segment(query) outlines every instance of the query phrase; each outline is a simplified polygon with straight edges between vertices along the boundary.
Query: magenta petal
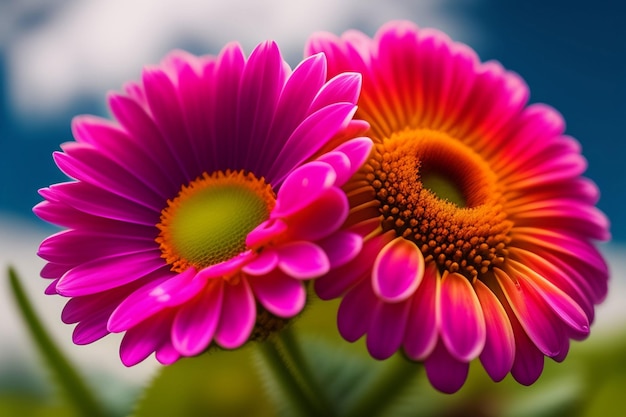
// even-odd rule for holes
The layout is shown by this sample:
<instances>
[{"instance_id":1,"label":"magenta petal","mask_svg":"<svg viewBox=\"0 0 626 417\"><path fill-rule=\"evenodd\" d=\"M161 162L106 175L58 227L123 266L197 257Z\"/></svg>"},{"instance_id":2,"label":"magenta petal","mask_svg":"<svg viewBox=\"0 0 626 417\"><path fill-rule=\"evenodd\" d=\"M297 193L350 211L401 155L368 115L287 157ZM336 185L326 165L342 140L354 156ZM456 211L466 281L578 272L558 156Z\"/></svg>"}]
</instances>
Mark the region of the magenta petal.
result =
<instances>
[{"instance_id":1,"label":"magenta petal","mask_svg":"<svg viewBox=\"0 0 626 417\"><path fill-rule=\"evenodd\" d=\"M223 304L220 320L215 335L215 341L222 347L226 349L233 349L238 347L247 341L255 324L256 316L256 311L255 300L251 289L246 279L241 279L239 283L235 284L225 284L224 289Z\"/></svg>"},{"instance_id":2,"label":"magenta petal","mask_svg":"<svg viewBox=\"0 0 626 417\"><path fill-rule=\"evenodd\" d=\"M527 267L514 261L510 261L516 268L525 272L526 282L531 285L563 322L570 327L573 332L582 336L586 336L589 332L589 320L582 308L570 297L546 279Z\"/></svg>"},{"instance_id":3,"label":"magenta petal","mask_svg":"<svg viewBox=\"0 0 626 417\"><path fill-rule=\"evenodd\" d=\"M293 168L313 155L333 137L341 128L347 124L354 114L356 110L356 106L350 103L335 103L319 110L307 117L298 127L293 133L281 151L266 178L271 183L281 183Z\"/></svg>"},{"instance_id":4,"label":"magenta petal","mask_svg":"<svg viewBox=\"0 0 626 417\"><path fill-rule=\"evenodd\" d=\"M171 315L164 313L160 313L149 320L145 321L130 329L125 334L120 345L120 357L124 365L129 367L135 365L147 358L150 354L154 352L168 340L169 336L172 319Z\"/></svg>"},{"instance_id":5,"label":"magenta petal","mask_svg":"<svg viewBox=\"0 0 626 417\"><path fill-rule=\"evenodd\" d=\"M367 334L366 343L368 351L373 358L381 360L386 359L393 355L400 347L402 343L405 331L411 304L410 299L403 302L391 303L379 302L376 307Z\"/></svg>"},{"instance_id":6,"label":"magenta petal","mask_svg":"<svg viewBox=\"0 0 626 417\"><path fill-rule=\"evenodd\" d=\"M338 167L331 163L336 172L338 177L334 184L337 186L342 186L349 178L353 174L362 166L369 156L373 145L371 139L363 137L352 139L343 143L333 150L336 152L344 153L350 162L350 170L346 172L343 171Z\"/></svg>"},{"instance_id":7,"label":"magenta petal","mask_svg":"<svg viewBox=\"0 0 626 417\"><path fill-rule=\"evenodd\" d=\"M160 256L160 250L152 251L106 258L102 258L79 265L67 272L57 283L57 291L64 296L77 296L90 294L107 290L129 283L149 274L165 266L165 262Z\"/></svg>"},{"instance_id":8,"label":"magenta petal","mask_svg":"<svg viewBox=\"0 0 626 417\"><path fill-rule=\"evenodd\" d=\"M327 300L341 296L347 290L365 276L369 276L369 272L371 268L371 260L375 258L382 247L386 243L385 236L381 235L374 238L364 243L361 251L353 260L342 266L332 269L325 275L315 280L314 287L317 294L322 299ZM371 288L371 284L368 279L368 284Z\"/></svg>"},{"instance_id":9,"label":"magenta petal","mask_svg":"<svg viewBox=\"0 0 626 417\"><path fill-rule=\"evenodd\" d=\"M363 239L359 234L342 231L340 231L317 243L325 252L329 259L331 269L333 269L344 265L356 257L363 247Z\"/></svg>"},{"instance_id":10,"label":"magenta petal","mask_svg":"<svg viewBox=\"0 0 626 417\"><path fill-rule=\"evenodd\" d=\"M251 277L249 281L258 301L271 313L277 316L286 318L295 316L303 309L306 299L306 291L303 283L284 274L279 271L275 271L267 275L256 277Z\"/></svg>"},{"instance_id":11,"label":"magenta petal","mask_svg":"<svg viewBox=\"0 0 626 417\"><path fill-rule=\"evenodd\" d=\"M298 211L307 206L313 201L318 198L320 194L334 184L336 177L336 173L330 165L324 162L318 162L314 161L303 165L294 171L285 179L278 193L275 207L272 213L272 217L286 217Z\"/></svg>"},{"instance_id":12,"label":"magenta petal","mask_svg":"<svg viewBox=\"0 0 626 417\"><path fill-rule=\"evenodd\" d=\"M370 283L365 279L358 285L346 294L342 300L338 310L337 321L338 329L343 338L350 342L354 342L364 335L368 330L374 317L374 312L380 302L375 296L371 289Z\"/></svg>"},{"instance_id":13,"label":"magenta petal","mask_svg":"<svg viewBox=\"0 0 626 417\"><path fill-rule=\"evenodd\" d=\"M172 275L169 271L165 276L150 283L130 294L115 310L110 317L108 325L109 330L113 332L120 332L128 329L156 313L166 308L182 304L197 294L205 285L205 281L196 276L196 272L192 267L181 273Z\"/></svg>"},{"instance_id":14,"label":"magenta petal","mask_svg":"<svg viewBox=\"0 0 626 417\"><path fill-rule=\"evenodd\" d=\"M374 262L372 277L372 283L373 289L377 296L386 301L392 303L406 300L412 295L418 287L423 277L425 268L423 254L412 241L399 237L390 242L382 249Z\"/></svg>"},{"instance_id":15,"label":"magenta petal","mask_svg":"<svg viewBox=\"0 0 626 417\"><path fill-rule=\"evenodd\" d=\"M516 273L517 277L516 281L504 272L496 268L494 269L495 275L514 313L527 335L542 353L550 357L558 355L561 350L563 339L567 337L565 333L562 325L556 318L549 308L527 281L520 275Z\"/></svg>"},{"instance_id":16,"label":"magenta petal","mask_svg":"<svg viewBox=\"0 0 626 417\"><path fill-rule=\"evenodd\" d=\"M249 233L246 239L246 246L252 248L262 246L272 241L272 239L287 231L288 227L284 221L280 219L271 219L262 223Z\"/></svg>"},{"instance_id":17,"label":"magenta petal","mask_svg":"<svg viewBox=\"0 0 626 417\"><path fill-rule=\"evenodd\" d=\"M336 174L336 180L333 182L338 186L343 185L352 175L354 171L351 166L351 162L347 155L341 152L332 151L326 153L315 159L319 162L324 162L331 166L333 170Z\"/></svg>"},{"instance_id":18,"label":"magenta petal","mask_svg":"<svg viewBox=\"0 0 626 417\"><path fill-rule=\"evenodd\" d=\"M245 265L256 256L252 251L248 250L230 259L204 268L198 272L197 276L203 280L225 276L230 276Z\"/></svg>"},{"instance_id":19,"label":"magenta petal","mask_svg":"<svg viewBox=\"0 0 626 417\"><path fill-rule=\"evenodd\" d=\"M181 306L174 319L172 327L172 342L177 351L184 356L194 356L206 349L212 340L221 317L224 283L222 279L215 280L215 285L207 285L205 289L196 298Z\"/></svg>"},{"instance_id":20,"label":"magenta petal","mask_svg":"<svg viewBox=\"0 0 626 417\"><path fill-rule=\"evenodd\" d=\"M310 110L312 112L337 102L341 102L356 103L360 92L362 79L361 74L354 72L345 72L334 77L325 84L311 105Z\"/></svg>"},{"instance_id":21,"label":"magenta petal","mask_svg":"<svg viewBox=\"0 0 626 417\"><path fill-rule=\"evenodd\" d=\"M421 361L428 357L437 344L441 319L439 314L440 292L440 285L441 279L436 265L432 263L427 266L424 276L420 285L412 298L411 308L404 338L404 349L408 357L417 361Z\"/></svg>"},{"instance_id":22,"label":"magenta petal","mask_svg":"<svg viewBox=\"0 0 626 417\"><path fill-rule=\"evenodd\" d=\"M472 286L467 278L457 273L444 273L441 285L441 301L440 305L441 325L441 333L442 339L449 353L462 362L469 362L480 354L484 346L486 338L486 326L480 303Z\"/></svg>"},{"instance_id":23,"label":"magenta petal","mask_svg":"<svg viewBox=\"0 0 626 417\"><path fill-rule=\"evenodd\" d=\"M304 241L299 241L290 243L280 246L277 250L280 259L278 265L281 270L290 276L299 279L308 279L317 277L324 274L330 270L330 264L327 255L320 247L313 243Z\"/></svg>"},{"instance_id":24,"label":"magenta petal","mask_svg":"<svg viewBox=\"0 0 626 417\"><path fill-rule=\"evenodd\" d=\"M97 317L96 319L90 318L77 324L73 331L72 338L73 343L77 345L84 345L92 343L110 334L106 325L106 318Z\"/></svg>"},{"instance_id":25,"label":"magenta petal","mask_svg":"<svg viewBox=\"0 0 626 417\"><path fill-rule=\"evenodd\" d=\"M479 280L475 280L473 285L481 305L485 321L486 329L486 336L485 345L480 355L480 359L485 369L491 378L496 382L502 380L512 368L515 355L515 340L512 327L508 316L504 308L494 293L484 284Z\"/></svg>"},{"instance_id":26,"label":"magenta petal","mask_svg":"<svg viewBox=\"0 0 626 417\"><path fill-rule=\"evenodd\" d=\"M516 350L515 359L511 370L511 374L518 383L525 385L531 385L538 379L542 372L544 367L544 355L529 338L516 320L512 318L512 323L516 345Z\"/></svg>"},{"instance_id":27,"label":"magenta petal","mask_svg":"<svg viewBox=\"0 0 626 417\"><path fill-rule=\"evenodd\" d=\"M424 364L427 376L432 385L438 390L448 394L451 394L459 390L463 385L467 378L469 369L469 363L463 362L457 359L447 351L443 343L439 342L434 350L429 357L425 360Z\"/></svg>"},{"instance_id":28,"label":"magenta petal","mask_svg":"<svg viewBox=\"0 0 626 417\"><path fill-rule=\"evenodd\" d=\"M265 248L258 256L246 264L242 269L247 274L255 276L264 275L269 273L278 265L279 257L278 253L271 248Z\"/></svg>"},{"instance_id":29,"label":"magenta petal","mask_svg":"<svg viewBox=\"0 0 626 417\"><path fill-rule=\"evenodd\" d=\"M348 216L349 210L349 205L348 200L344 192L336 186L323 191L312 203L286 219L289 225L290 236L295 240L302 240L313 241L324 238L336 232L342 225Z\"/></svg>"},{"instance_id":30,"label":"magenta petal","mask_svg":"<svg viewBox=\"0 0 626 417\"><path fill-rule=\"evenodd\" d=\"M162 345L157 349L155 353L155 357L161 364L165 365L169 365L177 361L182 355L176 350L171 341L164 341Z\"/></svg>"}]
</instances>

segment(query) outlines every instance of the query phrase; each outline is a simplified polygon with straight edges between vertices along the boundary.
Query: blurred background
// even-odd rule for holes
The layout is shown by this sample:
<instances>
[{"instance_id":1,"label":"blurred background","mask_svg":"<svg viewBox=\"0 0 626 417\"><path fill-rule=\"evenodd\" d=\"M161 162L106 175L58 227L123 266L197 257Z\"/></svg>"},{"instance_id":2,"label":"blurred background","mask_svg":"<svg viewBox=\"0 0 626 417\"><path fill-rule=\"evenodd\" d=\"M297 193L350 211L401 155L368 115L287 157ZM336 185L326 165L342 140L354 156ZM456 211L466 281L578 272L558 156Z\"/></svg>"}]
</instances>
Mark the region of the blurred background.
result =
<instances>
[{"instance_id":1,"label":"blurred background","mask_svg":"<svg viewBox=\"0 0 626 417\"><path fill-rule=\"evenodd\" d=\"M131 369L125 369L116 356L120 338L112 335L90 346L72 346L71 327L60 323L60 312L66 300L42 295L47 282L37 277L43 263L35 254L40 240L56 230L34 217L30 208L40 201L37 189L65 180L52 161L51 154L64 141L72 140L69 123L74 115L88 113L106 116L105 92L120 89L124 81L138 79L143 65L157 63L171 48L182 48L197 54L217 53L229 41L238 39L248 54L256 44L267 39L276 40L292 67L300 61L305 40L313 31L326 30L339 34L353 27L372 36L378 27L390 19L410 19L422 27L436 27L475 49L483 60L497 59L507 68L520 74L531 88L531 102L546 102L561 111L567 123L567 133L579 140L589 164L587 175L597 183L602 193L599 207L611 218L613 241L602 246L612 269L611 292L606 302L600 306L589 345L591 350L624 345L626 306L622 301L626 293L626 220L622 206L626 201L626 137L626 4L618 0L570 1L532 0L507 1L491 0L299 0L239 0L217 1L183 0L0 0L0 235L0 270L13 264L22 277L28 294L58 343L98 390L123 415L139 390L159 369L153 357ZM0 414L20 398L36 398L57 408L54 392L11 298L4 272L0 284ZM572 364L580 357L603 357L603 353L575 355L576 343L572 346ZM472 379L489 390L501 385L486 382L479 375ZM508 384L509 389L528 396L530 389ZM614 354L623 368L625 350ZM577 388L570 388L568 395L576 395ZM556 372L568 367L569 358ZM52 415L37 408L39 415Z\"/></svg>"}]
</instances>

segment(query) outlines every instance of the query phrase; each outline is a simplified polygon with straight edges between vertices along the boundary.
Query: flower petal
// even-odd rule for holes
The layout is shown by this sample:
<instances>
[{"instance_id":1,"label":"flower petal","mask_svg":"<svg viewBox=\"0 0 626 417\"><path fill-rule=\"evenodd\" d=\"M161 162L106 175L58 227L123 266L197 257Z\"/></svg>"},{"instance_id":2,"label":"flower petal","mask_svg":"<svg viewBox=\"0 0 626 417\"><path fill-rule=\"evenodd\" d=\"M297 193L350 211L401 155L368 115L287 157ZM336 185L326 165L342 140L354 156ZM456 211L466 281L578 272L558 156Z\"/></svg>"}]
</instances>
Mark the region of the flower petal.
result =
<instances>
[{"instance_id":1,"label":"flower petal","mask_svg":"<svg viewBox=\"0 0 626 417\"><path fill-rule=\"evenodd\" d=\"M473 284L475 292L479 299L485 321L486 331L486 336L485 345L480 355L480 360L490 377L496 382L502 380L511 369L515 358L515 339L510 321L504 308L494 293L480 280L475 280Z\"/></svg>"},{"instance_id":2,"label":"flower petal","mask_svg":"<svg viewBox=\"0 0 626 417\"><path fill-rule=\"evenodd\" d=\"M154 280L148 284L129 295L112 313L107 326L111 332L120 332L128 329L165 308L180 305L195 296L205 286L205 281L198 278L194 268L190 268L183 272L173 275L169 272L164 276Z\"/></svg>"},{"instance_id":3,"label":"flower petal","mask_svg":"<svg viewBox=\"0 0 626 417\"><path fill-rule=\"evenodd\" d=\"M242 271L250 275L258 276L267 274L271 272L278 264L279 256L277 252L271 248L266 248L255 258L243 266Z\"/></svg>"},{"instance_id":4,"label":"flower petal","mask_svg":"<svg viewBox=\"0 0 626 417\"><path fill-rule=\"evenodd\" d=\"M306 290L302 282L284 274L279 271L275 271L264 276L254 277L249 280L252 288L259 302L271 313L277 316L286 318L295 316L302 310L305 304L306 296Z\"/></svg>"},{"instance_id":5,"label":"flower petal","mask_svg":"<svg viewBox=\"0 0 626 417\"><path fill-rule=\"evenodd\" d=\"M256 311L255 300L251 289L246 279L242 279L239 283L235 284L225 285L222 308L220 319L215 335L215 341L222 347L226 349L234 349L240 346L247 341L255 324L256 316Z\"/></svg>"},{"instance_id":6,"label":"flower petal","mask_svg":"<svg viewBox=\"0 0 626 417\"><path fill-rule=\"evenodd\" d=\"M378 302L374 311L367 334L366 343L368 351L373 358L380 360L386 359L393 355L401 346L405 332L411 305L410 299L403 301L394 303Z\"/></svg>"},{"instance_id":7,"label":"flower petal","mask_svg":"<svg viewBox=\"0 0 626 417\"><path fill-rule=\"evenodd\" d=\"M404 337L404 349L408 357L417 361L421 361L428 357L436 346L439 335L439 331L441 320L439 311L441 278L437 267L434 263L430 263L426 268L423 278L412 299L411 309Z\"/></svg>"},{"instance_id":8,"label":"flower petal","mask_svg":"<svg viewBox=\"0 0 626 417\"><path fill-rule=\"evenodd\" d=\"M316 199L326 190L334 184L336 178L336 174L331 165L324 162L314 161L301 166L295 170L286 178L277 194L276 206L273 208L272 216L277 217L286 217L302 209L310 204Z\"/></svg>"},{"instance_id":9,"label":"flower petal","mask_svg":"<svg viewBox=\"0 0 626 417\"><path fill-rule=\"evenodd\" d=\"M337 268L344 265L356 257L363 247L363 239L359 234L343 231L338 231L331 236L317 243L324 251L328 256L331 269Z\"/></svg>"},{"instance_id":10,"label":"flower petal","mask_svg":"<svg viewBox=\"0 0 626 417\"><path fill-rule=\"evenodd\" d=\"M431 384L438 390L448 394L452 394L460 389L467 378L469 369L469 363L460 361L446 350L444 343L440 341L431 354L424 362L426 373Z\"/></svg>"},{"instance_id":11,"label":"flower petal","mask_svg":"<svg viewBox=\"0 0 626 417\"><path fill-rule=\"evenodd\" d=\"M304 241L297 241L280 246L276 249L279 255L278 267L285 273L293 278L302 279L308 279L317 277L322 275L329 271L330 265L327 255L320 247L313 243Z\"/></svg>"},{"instance_id":12,"label":"flower petal","mask_svg":"<svg viewBox=\"0 0 626 417\"><path fill-rule=\"evenodd\" d=\"M159 269L164 268L165 264L158 250L154 251L137 253L98 259L78 265L67 272L57 283L57 293L66 296L77 296L91 294L111 289L134 281Z\"/></svg>"},{"instance_id":13,"label":"flower petal","mask_svg":"<svg viewBox=\"0 0 626 417\"><path fill-rule=\"evenodd\" d=\"M457 273L444 273L441 285L441 300L440 304L441 326L441 333L442 339L449 353L462 362L468 362L475 358L482 352L486 338L486 325L479 300L471 284L467 278Z\"/></svg>"},{"instance_id":14,"label":"flower petal","mask_svg":"<svg viewBox=\"0 0 626 417\"><path fill-rule=\"evenodd\" d=\"M208 347L214 335L221 317L222 308L224 283L222 279L213 280L214 285L207 285L204 290L194 299L180 307L174 319L172 327L172 343L176 350L185 356L191 356L199 354Z\"/></svg>"},{"instance_id":15,"label":"flower petal","mask_svg":"<svg viewBox=\"0 0 626 417\"><path fill-rule=\"evenodd\" d=\"M140 323L126 332L120 344L120 357L124 365L128 367L133 366L147 358L150 354L154 352L161 346L169 340L169 330L171 326L172 316L169 312L163 312L154 316L149 320Z\"/></svg>"},{"instance_id":16,"label":"flower petal","mask_svg":"<svg viewBox=\"0 0 626 417\"><path fill-rule=\"evenodd\" d=\"M380 252L374 262L372 277L372 284L375 294L385 301L390 303L403 301L410 297L417 289L423 277L425 268L423 254L412 241L399 237L386 244Z\"/></svg>"},{"instance_id":17,"label":"flower petal","mask_svg":"<svg viewBox=\"0 0 626 417\"><path fill-rule=\"evenodd\" d=\"M337 321L338 329L343 338L350 342L354 342L364 335L368 330L374 317L374 312L380 302L372 292L370 283L364 280L344 296L338 310Z\"/></svg>"}]
</instances>

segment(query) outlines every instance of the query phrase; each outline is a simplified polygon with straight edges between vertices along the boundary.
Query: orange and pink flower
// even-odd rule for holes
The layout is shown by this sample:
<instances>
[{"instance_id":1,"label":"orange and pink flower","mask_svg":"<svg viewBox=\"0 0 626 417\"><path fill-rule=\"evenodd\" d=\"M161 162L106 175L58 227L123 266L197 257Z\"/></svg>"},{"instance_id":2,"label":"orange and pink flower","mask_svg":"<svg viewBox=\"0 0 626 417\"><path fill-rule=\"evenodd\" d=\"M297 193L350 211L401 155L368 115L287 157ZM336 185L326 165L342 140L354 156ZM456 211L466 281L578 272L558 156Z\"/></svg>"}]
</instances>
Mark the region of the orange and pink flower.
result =
<instances>
[{"instance_id":1,"label":"orange and pink flower","mask_svg":"<svg viewBox=\"0 0 626 417\"><path fill-rule=\"evenodd\" d=\"M366 163L343 187L350 200L350 212L343 229L361 234L366 239L358 257L314 282L316 291L322 299L342 298L338 314L338 328L345 339L352 342L364 336L371 356L382 360L401 350L412 360L423 361L431 384L443 392L455 392L465 383L470 362L478 358L492 379L498 381L509 373L522 384L532 384L542 372L545 356L561 362L567 354L571 340L587 338L595 307L607 294L608 267L593 242L609 240L608 219L594 206L600 196L594 183L581 176L587 167L578 142L565 134L562 115L545 104L528 104L529 90L522 79L496 62L481 63L473 50L436 30L420 29L410 22L391 22L380 29L373 39L355 30L338 37L328 33L315 34L308 42L306 54L324 53L328 56L329 77L348 70L362 73L363 85L356 117L371 123L369 134L376 144Z\"/></svg>"}]
</instances>

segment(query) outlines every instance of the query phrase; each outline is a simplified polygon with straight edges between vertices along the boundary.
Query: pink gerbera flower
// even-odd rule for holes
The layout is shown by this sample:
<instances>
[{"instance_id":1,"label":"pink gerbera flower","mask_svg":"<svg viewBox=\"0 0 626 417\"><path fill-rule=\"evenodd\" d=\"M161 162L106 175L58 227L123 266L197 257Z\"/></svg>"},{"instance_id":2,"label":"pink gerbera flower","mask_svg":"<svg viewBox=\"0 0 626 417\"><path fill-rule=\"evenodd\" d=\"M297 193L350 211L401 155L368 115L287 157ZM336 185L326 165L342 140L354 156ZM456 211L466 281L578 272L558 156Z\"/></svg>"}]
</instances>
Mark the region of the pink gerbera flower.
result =
<instances>
[{"instance_id":1,"label":"pink gerbera flower","mask_svg":"<svg viewBox=\"0 0 626 417\"><path fill-rule=\"evenodd\" d=\"M77 118L72 126L76 142L67 143L53 157L61 170L75 180L40 190L45 200L33 209L40 218L68 229L43 241L38 254L48 262L41 275L53 280L47 291L71 298L61 313L64 323L77 323L72 339L79 345L93 342L112 332L125 332L120 349L121 360L128 366L138 363L155 351L157 360L167 365L182 356L199 355L213 342L225 349L237 348L253 337L262 336L304 309L306 294L303 281L319 276L353 258L361 246L361 237L351 232L336 232L348 215L348 199L339 187L361 166L371 149L371 140L361 137L346 142L329 153L319 156L319 150L334 137L357 129L365 124L351 121L361 82L360 74L344 73L326 82L326 58L321 54L312 56L291 71L274 43L259 44L247 60L238 44L227 45L218 56L197 57L183 52L172 52L160 66L144 70L141 83L127 85L123 94L112 94L108 102L117 122L86 116Z\"/></svg>"},{"instance_id":2,"label":"pink gerbera flower","mask_svg":"<svg viewBox=\"0 0 626 417\"><path fill-rule=\"evenodd\" d=\"M441 391L454 392L464 384L470 362L478 357L493 380L499 381L509 372L521 384L531 384L541 375L545 355L559 362L566 357L571 339L585 339L594 316L594 306L607 295L607 266L592 241L609 239L608 220L595 206L599 193L594 184L581 176L587 167L577 142L564 134L564 121L554 109L542 104L527 105L529 91L521 78L495 62L481 63L471 48L451 41L445 34L434 30L421 30L409 22L392 22L383 27L372 40L360 32L349 31L340 38L323 32L310 38L306 53L327 53L330 76L347 70L362 72L364 82L356 116L370 123L375 147L364 166L344 187L352 207L344 230L357 231L367 238L359 257L315 282L315 290L324 300L343 296L338 313L338 328L345 339L353 342L366 334L366 345L373 358L384 359L401 349L412 360L423 361L431 383Z\"/></svg>"}]
</instances>

